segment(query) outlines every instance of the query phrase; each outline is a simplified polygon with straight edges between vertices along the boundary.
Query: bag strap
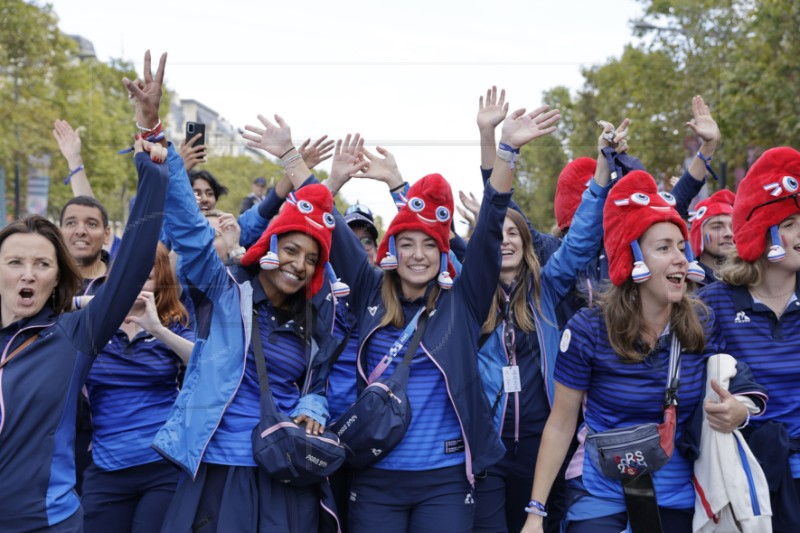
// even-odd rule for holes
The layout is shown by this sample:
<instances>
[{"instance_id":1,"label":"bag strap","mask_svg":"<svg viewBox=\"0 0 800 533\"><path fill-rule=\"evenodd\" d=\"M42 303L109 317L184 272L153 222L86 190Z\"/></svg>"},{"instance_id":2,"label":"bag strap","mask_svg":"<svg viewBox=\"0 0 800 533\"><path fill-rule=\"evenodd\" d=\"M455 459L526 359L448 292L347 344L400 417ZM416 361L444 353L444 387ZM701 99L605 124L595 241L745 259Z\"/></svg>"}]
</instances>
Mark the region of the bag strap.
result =
<instances>
[{"instance_id":1,"label":"bag strap","mask_svg":"<svg viewBox=\"0 0 800 533\"><path fill-rule=\"evenodd\" d=\"M257 315L254 308L252 317L251 336L254 352L254 357L258 374L260 391L261 392L260 409L261 419L263 420L267 414L273 414L277 412L273 397L269 385L267 371L261 336L257 326Z\"/></svg>"},{"instance_id":2,"label":"bag strap","mask_svg":"<svg viewBox=\"0 0 800 533\"><path fill-rule=\"evenodd\" d=\"M395 358L405 342L414 332L414 336L409 345L409 349L413 344L413 352L415 352L419 342L418 334L421 337L421 331L424 331L424 319L421 326L419 321L423 316L427 317L426 309L424 304L415 315L400 335L392 345L389 351L376 366L370 374L367 381L368 385L374 383L383 373ZM409 353L407 349L406 355Z\"/></svg>"},{"instance_id":3,"label":"bag strap","mask_svg":"<svg viewBox=\"0 0 800 533\"><path fill-rule=\"evenodd\" d=\"M0 368L3 368L14 357L37 339L40 334L36 333L25 341L14 350L9 355L6 359L0 362Z\"/></svg>"},{"instance_id":4,"label":"bag strap","mask_svg":"<svg viewBox=\"0 0 800 533\"><path fill-rule=\"evenodd\" d=\"M424 311L419 317L415 333L406 351L401 364L404 365L409 366L416 352L427 324L428 314Z\"/></svg>"},{"instance_id":5,"label":"bag strap","mask_svg":"<svg viewBox=\"0 0 800 533\"><path fill-rule=\"evenodd\" d=\"M671 343L669 363L669 369L667 383L665 388L664 409L673 406L677 406L677 392L680 382L680 374L681 344L674 332L671 336Z\"/></svg>"}]
</instances>

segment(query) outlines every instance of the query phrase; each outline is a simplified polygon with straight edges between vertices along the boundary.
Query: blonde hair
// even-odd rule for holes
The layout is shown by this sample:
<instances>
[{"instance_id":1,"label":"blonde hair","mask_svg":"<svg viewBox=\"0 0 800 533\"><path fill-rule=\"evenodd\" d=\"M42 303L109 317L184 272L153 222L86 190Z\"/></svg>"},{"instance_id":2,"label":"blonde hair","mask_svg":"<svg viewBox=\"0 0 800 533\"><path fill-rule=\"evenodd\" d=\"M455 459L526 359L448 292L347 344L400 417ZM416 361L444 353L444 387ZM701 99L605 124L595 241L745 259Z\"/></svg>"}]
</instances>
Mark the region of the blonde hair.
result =
<instances>
[{"instance_id":1,"label":"blonde hair","mask_svg":"<svg viewBox=\"0 0 800 533\"><path fill-rule=\"evenodd\" d=\"M405 324L405 317L400 299L400 294L402 289L400 282L400 278L396 271L386 271L382 280L381 293L383 303L386 311L380 323L380 327L385 327L391 325L401 329ZM426 301L426 307L429 314L434 309L441 290L437 283L429 292Z\"/></svg>"},{"instance_id":2,"label":"blonde hair","mask_svg":"<svg viewBox=\"0 0 800 533\"><path fill-rule=\"evenodd\" d=\"M516 227L521 237L523 258L514 277L519 285L514 289L509 306L513 313L515 325L527 334L535 331L534 319L526 298L530 292L536 309L541 313L540 300L540 264L534 252L533 240L531 233L524 216L515 210L509 209L506 215ZM496 329L501 319L502 313L506 303L506 296L502 286L498 284L495 294L493 306L481 329L481 335L489 334Z\"/></svg>"},{"instance_id":3,"label":"blonde hair","mask_svg":"<svg viewBox=\"0 0 800 533\"><path fill-rule=\"evenodd\" d=\"M644 343L641 335L646 326L642 315L639 288L629 277L621 286L612 286L598 296L599 304L603 314L611 346L624 362L642 362L652 348ZM676 335L687 352L698 353L705 349L705 331L703 325L708 316L708 308L699 300L685 292L680 301L672 305L670 316L670 331ZM701 322L698 311L702 312L704 320ZM643 347L648 351L641 351Z\"/></svg>"},{"instance_id":4,"label":"blonde hair","mask_svg":"<svg viewBox=\"0 0 800 533\"><path fill-rule=\"evenodd\" d=\"M731 285L738 286L748 286L760 284L764 276L765 268L761 258L753 262L746 261L739 256L737 251L734 247L721 267L719 272L719 276L721 280Z\"/></svg>"}]
</instances>

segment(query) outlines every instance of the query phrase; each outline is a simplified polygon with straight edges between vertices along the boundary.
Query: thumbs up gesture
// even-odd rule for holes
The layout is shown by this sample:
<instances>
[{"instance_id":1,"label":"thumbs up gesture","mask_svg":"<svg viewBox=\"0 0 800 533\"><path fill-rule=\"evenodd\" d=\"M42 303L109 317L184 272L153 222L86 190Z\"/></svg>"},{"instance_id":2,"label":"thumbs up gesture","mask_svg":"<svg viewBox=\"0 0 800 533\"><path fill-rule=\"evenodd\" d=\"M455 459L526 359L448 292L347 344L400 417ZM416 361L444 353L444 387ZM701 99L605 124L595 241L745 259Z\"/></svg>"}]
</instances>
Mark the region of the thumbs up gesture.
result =
<instances>
[{"instance_id":1,"label":"thumbs up gesture","mask_svg":"<svg viewBox=\"0 0 800 533\"><path fill-rule=\"evenodd\" d=\"M706 399L704 403L704 407L710 427L716 431L724 433L729 433L735 430L746 420L748 412L747 407L732 395L728 390L724 388L713 378L710 385L719 398L719 402L713 402L712 400Z\"/></svg>"}]
</instances>

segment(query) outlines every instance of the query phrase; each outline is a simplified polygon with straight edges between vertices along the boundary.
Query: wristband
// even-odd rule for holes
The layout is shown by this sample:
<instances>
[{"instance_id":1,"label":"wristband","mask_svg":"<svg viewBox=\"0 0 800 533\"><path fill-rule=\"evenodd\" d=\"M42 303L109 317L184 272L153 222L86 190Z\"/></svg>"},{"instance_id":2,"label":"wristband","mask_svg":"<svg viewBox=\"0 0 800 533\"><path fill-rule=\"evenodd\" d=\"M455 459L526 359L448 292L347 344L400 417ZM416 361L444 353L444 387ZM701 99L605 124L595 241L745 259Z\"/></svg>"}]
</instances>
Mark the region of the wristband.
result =
<instances>
[{"instance_id":1,"label":"wristband","mask_svg":"<svg viewBox=\"0 0 800 533\"><path fill-rule=\"evenodd\" d=\"M293 163L297 161L302 159L302 156L300 154L296 154L284 160L282 159L281 158L280 163L284 169L286 169Z\"/></svg>"},{"instance_id":2,"label":"wristband","mask_svg":"<svg viewBox=\"0 0 800 533\"><path fill-rule=\"evenodd\" d=\"M143 136L148 135L156 135L162 131L163 125L160 118L157 123L153 128L149 128L142 126L137 122L135 123L137 128L142 132Z\"/></svg>"},{"instance_id":3,"label":"wristband","mask_svg":"<svg viewBox=\"0 0 800 533\"><path fill-rule=\"evenodd\" d=\"M80 165L74 169L69 171L68 175L65 179L64 181L64 185L66 185L70 183L72 177L76 174L84 170L85 169L84 164Z\"/></svg>"},{"instance_id":4,"label":"wristband","mask_svg":"<svg viewBox=\"0 0 800 533\"><path fill-rule=\"evenodd\" d=\"M515 169L515 162L518 158L518 155L520 152L519 148L515 148L507 144L499 143L497 151L497 157L502 160L508 162L511 170Z\"/></svg>"},{"instance_id":5,"label":"wristband","mask_svg":"<svg viewBox=\"0 0 800 533\"><path fill-rule=\"evenodd\" d=\"M246 253L246 249L241 246L236 249L233 250L228 253L228 257L231 259L237 259L241 257Z\"/></svg>"},{"instance_id":6,"label":"wristband","mask_svg":"<svg viewBox=\"0 0 800 533\"><path fill-rule=\"evenodd\" d=\"M390 193L394 193L399 191L405 188L406 184L405 182L404 182L399 185L395 187L390 189Z\"/></svg>"},{"instance_id":7,"label":"wristband","mask_svg":"<svg viewBox=\"0 0 800 533\"><path fill-rule=\"evenodd\" d=\"M714 158L711 156L705 157L699 150L696 155L696 156L704 162L705 167L712 177L717 181L719 180L718 176L715 173L710 164L710 161Z\"/></svg>"},{"instance_id":8,"label":"wristband","mask_svg":"<svg viewBox=\"0 0 800 533\"><path fill-rule=\"evenodd\" d=\"M545 505L537 500L532 500L527 504L529 505L525 508L525 512L529 514L534 514L543 517L547 517L548 513L545 510Z\"/></svg>"},{"instance_id":9,"label":"wristband","mask_svg":"<svg viewBox=\"0 0 800 533\"><path fill-rule=\"evenodd\" d=\"M279 157L279 159L282 159L288 155L291 151L295 150L295 148L294 146L292 147Z\"/></svg>"}]
</instances>

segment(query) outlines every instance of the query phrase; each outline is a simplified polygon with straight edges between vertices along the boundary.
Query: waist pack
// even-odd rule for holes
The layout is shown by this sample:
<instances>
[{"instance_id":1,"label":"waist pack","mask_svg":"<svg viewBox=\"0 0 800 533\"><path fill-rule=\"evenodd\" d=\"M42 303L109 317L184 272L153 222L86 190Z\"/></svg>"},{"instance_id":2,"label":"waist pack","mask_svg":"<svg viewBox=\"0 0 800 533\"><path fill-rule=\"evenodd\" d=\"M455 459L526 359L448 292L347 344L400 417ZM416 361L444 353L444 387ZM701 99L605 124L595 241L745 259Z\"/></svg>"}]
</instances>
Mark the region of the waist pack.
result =
<instances>
[{"instance_id":1,"label":"waist pack","mask_svg":"<svg viewBox=\"0 0 800 533\"><path fill-rule=\"evenodd\" d=\"M339 438L345 450L347 463L355 469L367 468L385 456L401 442L411 422L412 414L406 391L410 369L410 363L416 351L426 324L426 315L418 315L419 319L412 321L411 325L417 323L416 331L402 360L389 378L379 378L383 371L394 358L394 354L385 356L380 366L380 370L370 375L370 382L357 398L355 402L330 428ZM398 342L402 340L402 334Z\"/></svg>"},{"instance_id":2,"label":"waist pack","mask_svg":"<svg viewBox=\"0 0 800 533\"><path fill-rule=\"evenodd\" d=\"M663 404L664 416L662 424L651 423L594 433L587 425L588 431L584 445L586 453L594 465L607 477L613 479L625 479L655 472L664 466L669 460L673 452L676 429L677 407L677 391L679 384L680 366L680 343L675 335L672 335L668 375Z\"/></svg>"},{"instance_id":3,"label":"waist pack","mask_svg":"<svg viewBox=\"0 0 800 533\"><path fill-rule=\"evenodd\" d=\"M612 479L623 479L657 471L669 461L673 452L675 431L676 407L672 404L664 411L664 422L660 424L652 423L592 433L590 429L585 441L585 450L593 464L598 467L605 476Z\"/></svg>"},{"instance_id":4,"label":"waist pack","mask_svg":"<svg viewBox=\"0 0 800 533\"><path fill-rule=\"evenodd\" d=\"M335 472L344 463L345 453L336 434L328 429L320 435L310 435L287 415L278 411L270 391L262 345L254 313L252 332L255 360L258 373L261 393L260 410L260 423L253 429L252 437L253 457L256 463L271 478L301 487L306 487L320 482Z\"/></svg>"}]
</instances>

